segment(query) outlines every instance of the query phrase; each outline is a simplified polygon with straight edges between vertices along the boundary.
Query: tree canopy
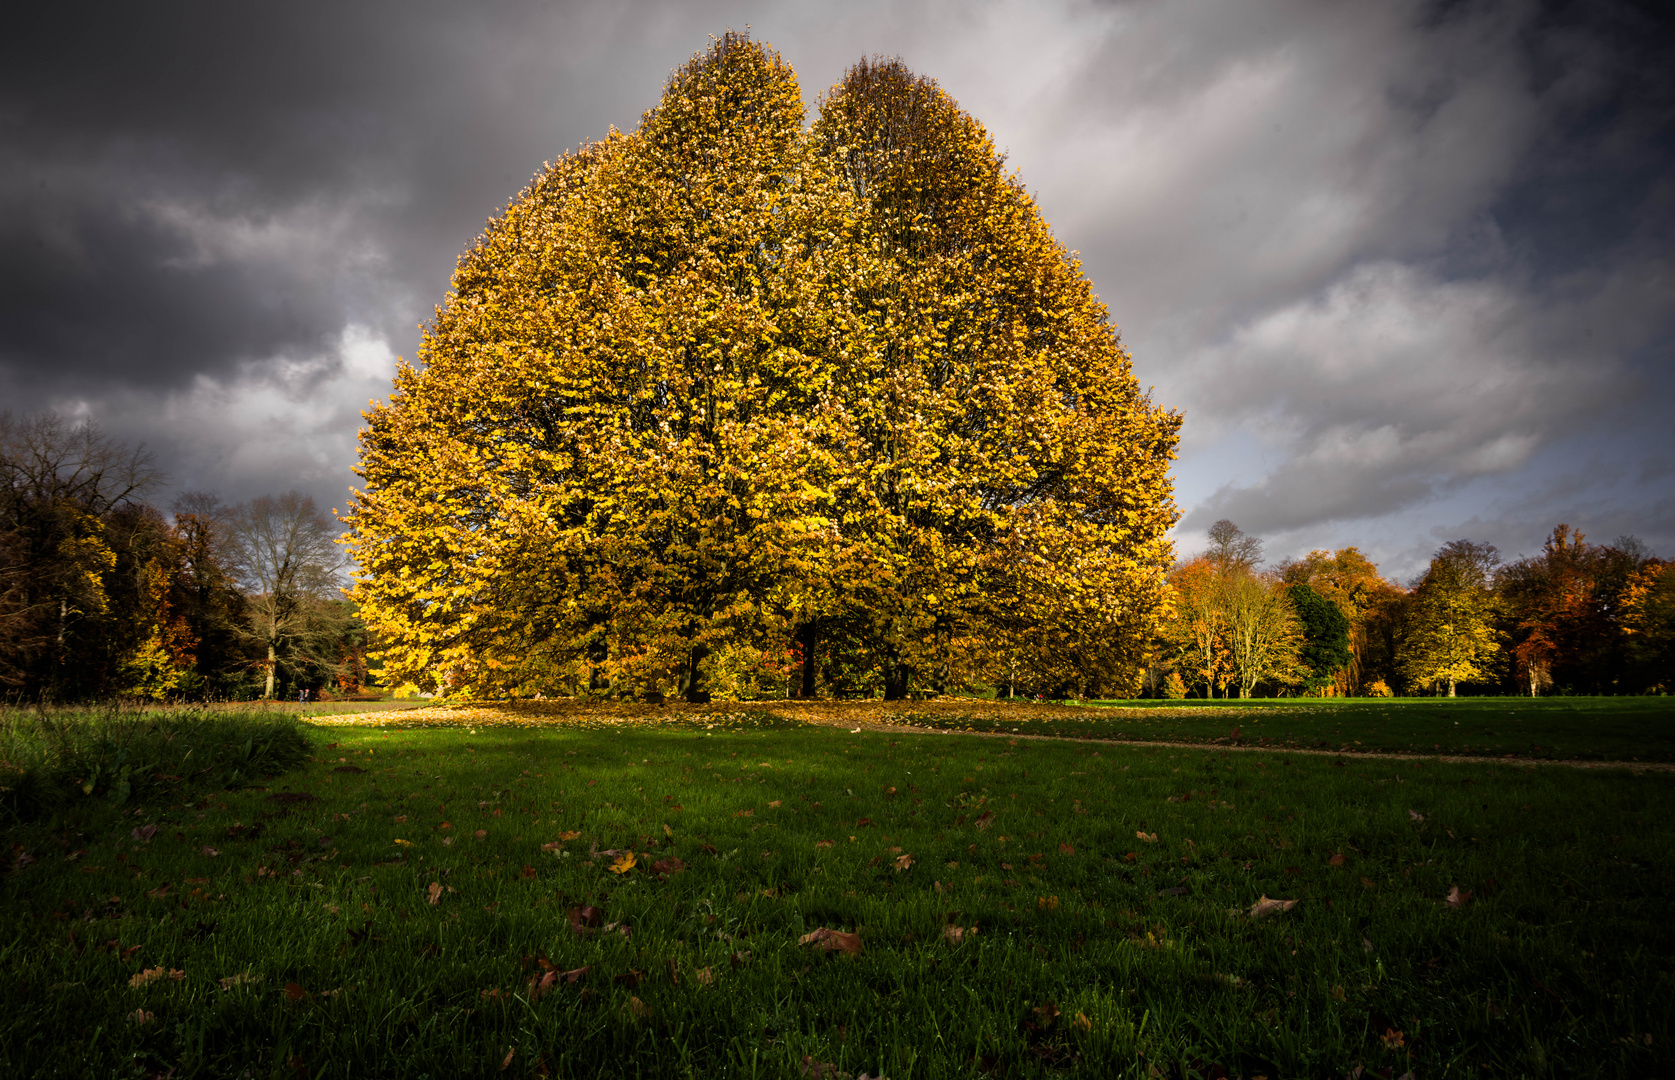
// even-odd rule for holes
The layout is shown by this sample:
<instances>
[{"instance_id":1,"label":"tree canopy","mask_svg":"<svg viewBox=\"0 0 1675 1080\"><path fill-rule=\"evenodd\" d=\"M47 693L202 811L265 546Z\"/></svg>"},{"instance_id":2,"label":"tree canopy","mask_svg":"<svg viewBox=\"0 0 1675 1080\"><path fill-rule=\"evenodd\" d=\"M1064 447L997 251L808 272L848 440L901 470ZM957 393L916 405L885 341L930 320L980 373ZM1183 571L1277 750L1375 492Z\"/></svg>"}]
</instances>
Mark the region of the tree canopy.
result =
<instances>
[{"instance_id":1,"label":"tree canopy","mask_svg":"<svg viewBox=\"0 0 1675 1080\"><path fill-rule=\"evenodd\" d=\"M391 401L368 412L349 542L360 568L355 593L392 673L422 686L501 693L581 689L705 696L725 653L781 656L794 639L806 667L816 655L876 670L887 696L1015 675L1021 661L1035 687L1133 691L1158 617L1175 513L1168 474L1181 420L1142 393L1102 303L979 124L934 83L892 60L860 62L830 91L808 127L795 74L771 49L730 32L678 71L634 133L612 133L545 168L465 254L413 366L402 366Z\"/></svg>"}]
</instances>

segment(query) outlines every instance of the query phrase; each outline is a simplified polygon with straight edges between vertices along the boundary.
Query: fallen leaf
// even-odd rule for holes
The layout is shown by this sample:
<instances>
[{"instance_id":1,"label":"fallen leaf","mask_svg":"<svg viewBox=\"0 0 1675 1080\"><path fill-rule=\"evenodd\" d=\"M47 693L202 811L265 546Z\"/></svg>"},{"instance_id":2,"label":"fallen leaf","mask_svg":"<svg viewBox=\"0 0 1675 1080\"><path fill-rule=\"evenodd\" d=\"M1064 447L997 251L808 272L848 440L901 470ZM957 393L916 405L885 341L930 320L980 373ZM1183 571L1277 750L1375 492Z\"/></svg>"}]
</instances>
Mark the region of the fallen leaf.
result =
<instances>
[{"instance_id":1,"label":"fallen leaf","mask_svg":"<svg viewBox=\"0 0 1675 1080\"><path fill-rule=\"evenodd\" d=\"M833 846L833 842L829 840L822 840L817 842L815 846L818 848L828 848Z\"/></svg>"},{"instance_id":2,"label":"fallen leaf","mask_svg":"<svg viewBox=\"0 0 1675 1080\"><path fill-rule=\"evenodd\" d=\"M1073 1022L1075 1027L1080 1031L1084 1033L1091 1031L1092 1023L1090 1019L1082 1012L1078 1012L1075 1017Z\"/></svg>"},{"instance_id":3,"label":"fallen leaf","mask_svg":"<svg viewBox=\"0 0 1675 1080\"><path fill-rule=\"evenodd\" d=\"M629 872L637 865L637 859L633 852L629 851L623 853L606 868L612 873L621 875Z\"/></svg>"},{"instance_id":4,"label":"fallen leaf","mask_svg":"<svg viewBox=\"0 0 1675 1080\"><path fill-rule=\"evenodd\" d=\"M1347 860L1347 856L1341 852L1332 855L1328 860L1329 866L1340 866L1345 864Z\"/></svg>"},{"instance_id":5,"label":"fallen leaf","mask_svg":"<svg viewBox=\"0 0 1675 1080\"><path fill-rule=\"evenodd\" d=\"M1043 897L1038 897L1038 910L1057 910L1060 906L1060 902L1056 896L1045 896Z\"/></svg>"},{"instance_id":6,"label":"fallen leaf","mask_svg":"<svg viewBox=\"0 0 1675 1080\"><path fill-rule=\"evenodd\" d=\"M1156 843L1158 838L1156 833L1148 833L1141 831L1137 831L1135 835L1137 839L1150 843Z\"/></svg>"},{"instance_id":7,"label":"fallen leaf","mask_svg":"<svg viewBox=\"0 0 1675 1080\"><path fill-rule=\"evenodd\" d=\"M131 833L131 839L149 842L157 831L158 826L154 824L147 824L149 825L134 828Z\"/></svg>"},{"instance_id":8,"label":"fallen leaf","mask_svg":"<svg viewBox=\"0 0 1675 1080\"><path fill-rule=\"evenodd\" d=\"M574 969L559 973L561 978L568 984L575 984L591 970L591 965L587 965Z\"/></svg>"},{"instance_id":9,"label":"fallen leaf","mask_svg":"<svg viewBox=\"0 0 1675 1080\"><path fill-rule=\"evenodd\" d=\"M978 929L975 925L968 928L955 925L944 926L943 937L951 943L956 945L961 944L968 935L974 936L978 933Z\"/></svg>"},{"instance_id":10,"label":"fallen leaf","mask_svg":"<svg viewBox=\"0 0 1675 1080\"><path fill-rule=\"evenodd\" d=\"M648 1014L649 1009L640 999L635 996L631 996L627 999L626 1006L627 1011L637 1019L642 1019Z\"/></svg>"},{"instance_id":11,"label":"fallen leaf","mask_svg":"<svg viewBox=\"0 0 1675 1080\"><path fill-rule=\"evenodd\" d=\"M737 812L732 815L734 818L753 816L755 812L751 809L745 809Z\"/></svg>"},{"instance_id":12,"label":"fallen leaf","mask_svg":"<svg viewBox=\"0 0 1675 1080\"><path fill-rule=\"evenodd\" d=\"M913 858L910 853L898 856L894 861L895 868L899 871L910 868L913 863Z\"/></svg>"},{"instance_id":13,"label":"fallen leaf","mask_svg":"<svg viewBox=\"0 0 1675 1080\"><path fill-rule=\"evenodd\" d=\"M131 1023L137 1026L143 1026L153 1021L155 1018L154 1014L141 1009L137 1009L132 1013L127 1015L126 1019Z\"/></svg>"},{"instance_id":14,"label":"fallen leaf","mask_svg":"<svg viewBox=\"0 0 1675 1080\"><path fill-rule=\"evenodd\" d=\"M810 1055L804 1055L800 1064L801 1074L814 1080L839 1080L847 1075L839 1072L836 1063L821 1063L817 1061Z\"/></svg>"},{"instance_id":15,"label":"fallen leaf","mask_svg":"<svg viewBox=\"0 0 1675 1080\"><path fill-rule=\"evenodd\" d=\"M1065 843L1059 843L1059 853L1074 856L1076 850L1073 846Z\"/></svg>"},{"instance_id":16,"label":"fallen leaf","mask_svg":"<svg viewBox=\"0 0 1675 1080\"><path fill-rule=\"evenodd\" d=\"M254 981L254 977L248 972L244 972L218 979L221 991L228 991L237 986L243 985Z\"/></svg>"},{"instance_id":17,"label":"fallen leaf","mask_svg":"<svg viewBox=\"0 0 1675 1080\"><path fill-rule=\"evenodd\" d=\"M1387 1027L1386 1031L1379 1039L1387 1049L1395 1049L1403 1047L1405 1043L1404 1035L1402 1031Z\"/></svg>"},{"instance_id":18,"label":"fallen leaf","mask_svg":"<svg viewBox=\"0 0 1675 1080\"><path fill-rule=\"evenodd\" d=\"M993 810L987 810L981 815L974 819L973 824L978 830L986 830L993 824Z\"/></svg>"},{"instance_id":19,"label":"fallen leaf","mask_svg":"<svg viewBox=\"0 0 1675 1080\"><path fill-rule=\"evenodd\" d=\"M708 967L697 970L694 974L694 980L701 985L708 985L714 982L713 970Z\"/></svg>"},{"instance_id":20,"label":"fallen leaf","mask_svg":"<svg viewBox=\"0 0 1675 1080\"><path fill-rule=\"evenodd\" d=\"M473 834L476 839L480 840L484 839L488 835L486 830L480 829Z\"/></svg>"},{"instance_id":21,"label":"fallen leaf","mask_svg":"<svg viewBox=\"0 0 1675 1080\"><path fill-rule=\"evenodd\" d=\"M585 935L598 928L602 920L602 912L596 907L589 905L581 907L572 907L568 909L567 916L573 932L579 935Z\"/></svg>"},{"instance_id":22,"label":"fallen leaf","mask_svg":"<svg viewBox=\"0 0 1675 1080\"><path fill-rule=\"evenodd\" d=\"M200 854L209 857L218 857L221 853L216 849L210 846L205 845L200 850Z\"/></svg>"},{"instance_id":23,"label":"fallen leaf","mask_svg":"<svg viewBox=\"0 0 1675 1080\"><path fill-rule=\"evenodd\" d=\"M438 905L443 892L442 887L438 882L431 882L428 887L428 900L430 905L434 906Z\"/></svg>"},{"instance_id":24,"label":"fallen leaf","mask_svg":"<svg viewBox=\"0 0 1675 1080\"><path fill-rule=\"evenodd\" d=\"M504 1072L510 1066L515 1054L515 1046L508 1049L500 1067L500 1071Z\"/></svg>"},{"instance_id":25,"label":"fallen leaf","mask_svg":"<svg viewBox=\"0 0 1675 1080\"><path fill-rule=\"evenodd\" d=\"M1415 822L1421 822L1425 820L1425 815L1411 809L1409 809L1408 812L1411 820Z\"/></svg>"},{"instance_id":26,"label":"fallen leaf","mask_svg":"<svg viewBox=\"0 0 1675 1080\"><path fill-rule=\"evenodd\" d=\"M658 860L651 864L651 868L654 872L662 874L672 874L682 872L686 867L683 861L677 857L671 856L665 859Z\"/></svg>"},{"instance_id":27,"label":"fallen leaf","mask_svg":"<svg viewBox=\"0 0 1675 1080\"><path fill-rule=\"evenodd\" d=\"M129 983L130 987L140 987L164 978L179 980L184 978L184 971L179 969L171 970L161 966L143 970L130 978Z\"/></svg>"},{"instance_id":28,"label":"fallen leaf","mask_svg":"<svg viewBox=\"0 0 1675 1080\"><path fill-rule=\"evenodd\" d=\"M869 826L873 824L872 819L865 817L858 819L856 823L857 827Z\"/></svg>"},{"instance_id":29,"label":"fallen leaf","mask_svg":"<svg viewBox=\"0 0 1675 1080\"><path fill-rule=\"evenodd\" d=\"M767 803L768 808L779 808L782 804L782 800L774 800Z\"/></svg>"},{"instance_id":30,"label":"fallen leaf","mask_svg":"<svg viewBox=\"0 0 1675 1080\"><path fill-rule=\"evenodd\" d=\"M1462 908L1470 902L1473 896L1472 890L1463 892L1457 886L1452 886L1446 898L1446 903L1452 908Z\"/></svg>"},{"instance_id":31,"label":"fallen leaf","mask_svg":"<svg viewBox=\"0 0 1675 1080\"><path fill-rule=\"evenodd\" d=\"M1041 1028L1049 1028L1061 1014L1056 1005L1050 1001L1032 1010L1041 1020Z\"/></svg>"},{"instance_id":32,"label":"fallen leaf","mask_svg":"<svg viewBox=\"0 0 1675 1080\"><path fill-rule=\"evenodd\" d=\"M643 980L644 972L632 968L627 971L616 976L614 981L625 985L630 988L637 988Z\"/></svg>"},{"instance_id":33,"label":"fallen leaf","mask_svg":"<svg viewBox=\"0 0 1675 1080\"><path fill-rule=\"evenodd\" d=\"M1298 903L1296 899L1288 900L1271 899L1263 895L1252 905L1248 914L1251 919L1262 918L1272 914L1288 911Z\"/></svg>"},{"instance_id":34,"label":"fallen leaf","mask_svg":"<svg viewBox=\"0 0 1675 1080\"><path fill-rule=\"evenodd\" d=\"M797 939L799 945L815 944L819 951L839 951L851 954L859 954L863 948L859 933L846 933L822 927Z\"/></svg>"},{"instance_id":35,"label":"fallen leaf","mask_svg":"<svg viewBox=\"0 0 1675 1080\"><path fill-rule=\"evenodd\" d=\"M287 982L282 990L287 1003L294 1003L306 999L310 994L299 984L295 982Z\"/></svg>"}]
</instances>

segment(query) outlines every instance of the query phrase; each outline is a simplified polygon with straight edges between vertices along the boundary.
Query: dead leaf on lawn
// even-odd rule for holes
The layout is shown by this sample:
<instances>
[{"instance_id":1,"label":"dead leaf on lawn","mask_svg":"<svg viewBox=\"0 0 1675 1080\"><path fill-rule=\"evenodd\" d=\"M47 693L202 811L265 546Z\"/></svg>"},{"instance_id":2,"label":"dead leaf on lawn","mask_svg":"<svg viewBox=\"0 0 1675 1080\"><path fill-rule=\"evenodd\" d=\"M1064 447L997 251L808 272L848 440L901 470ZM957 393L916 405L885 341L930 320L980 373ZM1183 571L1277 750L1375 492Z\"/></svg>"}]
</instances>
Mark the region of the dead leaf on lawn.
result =
<instances>
[{"instance_id":1,"label":"dead leaf on lawn","mask_svg":"<svg viewBox=\"0 0 1675 1080\"><path fill-rule=\"evenodd\" d=\"M827 840L822 840L817 842L815 846L818 848L828 848L833 846L833 841Z\"/></svg>"},{"instance_id":2,"label":"dead leaf on lawn","mask_svg":"<svg viewBox=\"0 0 1675 1080\"><path fill-rule=\"evenodd\" d=\"M694 974L694 981L701 985L709 985L713 983L714 977L712 968L706 967L696 971Z\"/></svg>"},{"instance_id":3,"label":"dead leaf on lawn","mask_svg":"<svg viewBox=\"0 0 1675 1080\"><path fill-rule=\"evenodd\" d=\"M154 1014L141 1009L137 1009L132 1013L127 1015L126 1019L131 1023L137 1026L143 1026L152 1022L155 1018Z\"/></svg>"},{"instance_id":4,"label":"dead leaf on lawn","mask_svg":"<svg viewBox=\"0 0 1675 1080\"><path fill-rule=\"evenodd\" d=\"M899 871L909 869L913 863L913 858L910 853L898 856L894 861L895 868Z\"/></svg>"},{"instance_id":5,"label":"dead leaf on lawn","mask_svg":"<svg viewBox=\"0 0 1675 1080\"><path fill-rule=\"evenodd\" d=\"M220 988L223 992L228 991L238 986L253 982L254 978L250 972L244 972L218 979Z\"/></svg>"},{"instance_id":6,"label":"dead leaf on lawn","mask_svg":"<svg viewBox=\"0 0 1675 1080\"><path fill-rule=\"evenodd\" d=\"M850 954L859 954L863 948L859 933L846 933L822 927L797 939L799 945L814 944L819 951L839 951Z\"/></svg>"},{"instance_id":7,"label":"dead leaf on lawn","mask_svg":"<svg viewBox=\"0 0 1675 1080\"><path fill-rule=\"evenodd\" d=\"M1462 908L1471 902L1473 895L1472 891L1461 891L1457 886L1452 886L1446 898L1446 903L1452 908Z\"/></svg>"},{"instance_id":8,"label":"dead leaf on lawn","mask_svg":"<svg viewBox=\"0 0 1675 1080\"><path fill-rule=\"evenodd\" d=\"M585 935L597 929L602 921L602 913L596 906L588 905L568 909L567 915L572 931L578 935Z\"/></svg>"},{"instance_id":9,"label":"dead leaf on lawn","mask_svg":"<svg viewBox=\"0 0 1675 1080\"><path fill-rule=\"evenodd\" d=\"M295 982L287 982L283 989L284 998L289 1003L295 1003L306 999L310 995L301 985Z\"/></svg>"},{"instance_id":10,"label":"dead leaf on lawn","mask_svg":"<svg viewBox=\"0 0 1675 1080\"><path fill-rule=\"evenodd\" d=\"M1248 913L1249 918L1256 919L1283 912L1288 911L1298 903L1296 899L1288 900L1271 899L1263 895L1253 904Z\"/></svg>"},{"instance_id":11,"label":"dead leaf on lawn","mask_svg":"<svg viewBox=\"0 0 1675 1080\"><path fill-rule=\"evenodd\" d=\"M1158 838L1156 832L1148 833L1138 830L1135 834L1136 838L1144 842L1153 843L1157 842Z\"/></svg>"},{"instance_id":12,"label":"dead leaf on lawn","mask_svg":"<svg viewBox=\"0 0 1675 1080\"><path fill-rule=\"evenodd\" d=\"M1425 815L1409 808L1408 812L1411 820L1415 822L1421 822L1425 820Z\"/></svg>"},{"instance_id":13,"label":"dead leaf on lawn","mask_svg":"<svg viewBox=\"0 0 1675 1080\"><path fill-rule=\"evenodd\" d=\"M1329 866L1342 866L1347 862L1347 857L1344 853L1340 852L1332 855L1328 860Z\"/></svg>"},{"instance_id":14,"label":"dead leaf on lawn","mask_svg":"<svg viewBox=\"0 0 1675 1080\"><path fill-rule=\"evenodd\" d=\"M956 945L961 944L968 935L975 936L978 932L978 926L964 927L954 925L944 926L943 937L951 943Z\"/></svg>"},{"instance_id":15,"label":"dead leaf on lawn","mask_svg":"<svg viewBox=\"0 0 1675 1080\"><path fill-rule=\"evenodd\" d=\"M631 871L638 862L633 852L629 851L623 853L610 864L607 869L614 874L625 874Z\"/></svg>"},{"instance_id":16,"label":"dead leaf on lawn","mask_svg":"<svg viewBox=\"0 0 1675 1080\"><path fill-rule=\"evenodd\" d=\"M437 882L431 882L428 887L428 901L431 906L438 906L443 891L442 886Z\"/></svg>"},{"instance_id":17,"label":"dead leaf on lawn","mask_svg":"<svg viewBox=\"0 0 1675 1080\"><path fill-rule=\"evenodd\" d=\"M681 872L686 868L684 862L677 857L671 856L665 859L655 861L650 865L653 871L660 874L673 874Z\"/></svg>"},{"instance_id":18,"label":"dead leaf on lawn","mask_svg":"<svg viewBox=\"0 0 1675 1080\"><path fill-rule=\"evenodd\" d=\"M515 1047L508 1049L500 1067L500 1071L504 1072L510 1066L515 1054Z\"/></svg>"}]
</instances>

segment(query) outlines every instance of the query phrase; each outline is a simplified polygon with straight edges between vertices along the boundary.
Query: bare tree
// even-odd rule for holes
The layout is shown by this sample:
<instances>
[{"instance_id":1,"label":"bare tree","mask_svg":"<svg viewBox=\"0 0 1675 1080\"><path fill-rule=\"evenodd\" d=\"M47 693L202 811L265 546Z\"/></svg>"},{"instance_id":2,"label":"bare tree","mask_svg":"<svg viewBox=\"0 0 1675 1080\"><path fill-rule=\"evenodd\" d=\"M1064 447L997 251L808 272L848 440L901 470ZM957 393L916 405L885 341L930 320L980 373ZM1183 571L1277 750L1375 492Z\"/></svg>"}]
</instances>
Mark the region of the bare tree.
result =
<instances>
[{"instance_id":1,"label":"bare tree","mask_svg":"<svg viewBox=\"0 0 1675 1080\"><path fill-rule=\"evenodd\" d=\"M267 647L265 697L273 697L278 662L308 645L308 637L317 631L315 615L320 602L337 596L345 561L334 540L332 522L308 496L294 490L277 496L262 496L232 509L226 518L230 563L246 589L253 633Z\"/></svg>"},{"instance_id":2,"label":"bare tree","mask_svg":"<svg viewBox=\"0 0 1675 1080\"><path fill-rule=\"evenodd\" d=\"M1208 531L1211 545L1205 555L1223 575L1236 570L1254 571L1263 561L1262 548L1264 543L1260 538L1244 533L1232 520L1222 519L1214 523Z\"/></svg>"}]
</instances>

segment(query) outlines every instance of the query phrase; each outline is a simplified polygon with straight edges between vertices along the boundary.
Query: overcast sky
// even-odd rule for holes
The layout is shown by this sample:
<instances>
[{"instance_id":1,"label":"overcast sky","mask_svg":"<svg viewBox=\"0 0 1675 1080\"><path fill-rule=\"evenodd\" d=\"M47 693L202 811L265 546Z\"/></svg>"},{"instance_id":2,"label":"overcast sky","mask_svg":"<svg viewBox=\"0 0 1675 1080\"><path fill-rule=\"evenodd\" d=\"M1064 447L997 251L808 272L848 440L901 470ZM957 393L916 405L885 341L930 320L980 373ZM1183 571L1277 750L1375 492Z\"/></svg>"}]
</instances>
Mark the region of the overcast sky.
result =
<instances>
[{"instance_id":1,"label":"overcast sky","mask_svg":"<svg viewBox=\"0 0 1675 1080\"><path fill-rule=\"evenodd\" d=\"M154 450L176 490L210 489L233 501L296 487L342 507L365 403L387 393L397 354L409 357L462 249L547 159L640 119L673 69L724 29L749 27L796 68L809 106L863 54L895 55L940 83L993 133L1066 246L1077 249L1156 400L1187 414L1176 480L1183 553L1221 516L1266 539L1272 560L1354 543L1404 581L1447 539L1493 541L1510 557L1533 553L1561 520L1602 542L1626 533L1675 558L1675 35L1667 4L1206 0L1120 2L578 3L124 3L36 5L12 15L0 44L0 407L81 415Z\"/></svg>"}]
</instances>

